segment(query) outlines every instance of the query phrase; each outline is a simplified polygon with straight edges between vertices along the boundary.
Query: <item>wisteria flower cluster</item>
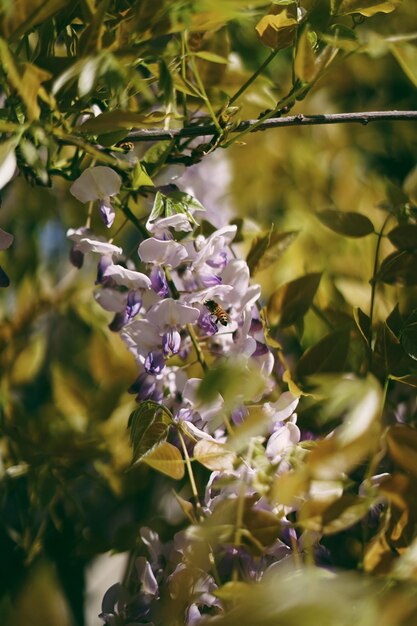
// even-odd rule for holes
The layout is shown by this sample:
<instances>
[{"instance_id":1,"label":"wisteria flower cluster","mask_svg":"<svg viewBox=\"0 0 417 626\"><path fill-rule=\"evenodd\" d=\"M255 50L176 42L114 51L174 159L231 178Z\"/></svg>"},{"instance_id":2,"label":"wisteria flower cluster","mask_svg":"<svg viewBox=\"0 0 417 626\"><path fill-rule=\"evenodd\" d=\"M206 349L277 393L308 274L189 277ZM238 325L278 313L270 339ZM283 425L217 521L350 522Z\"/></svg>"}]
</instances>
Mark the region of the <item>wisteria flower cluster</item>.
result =
<instances>
[{"instance_id":1,"label":"wisteria flower cluster","mask_svg":"<svg viewBox=\"0 0 417 626\"><path fill-rule=\"evenodd\" d=\"M167 599L175 605L179 621L190 625L223 613L223 604L215 590L228 579L259 580L273 564L289 555L297 538L288 520L292 507L272 504L265 496L270 478L290 469L294 456L304 453L296 447L300 440L295 411L299 399L287 391L274 400L273 383L274 357L266 342L259 308L260 286L252 283L246 261L236 258L232 248L237 226L212 227L210 235L202 235L199 220L205 210L195 199L176 190L170 193L156 191L154 205L145 225L148 236L138 245L137 258L127 258L120 247L97 236L88 228L71 229L67 235L73 242L71 257L79 268L86 253L99 254L96 300L102 308L114 314L109 328L118 333L137 362L138 374L130 388L140 407L131 417L131 430L135 461L153 461L153 467L169 474L162 463L172 461L188 468L194 505L191 511L183 504L192 524L164 545L151 529L142 528L141 541L145 551L136 561L136 587L133 593L118 584L110 589L104 599L101 617L107 624L166 624ZM85 171L72 187L73 194L82 201L98 201L100 214L109 227L112 222L109 198L119 192L120 182L118 175L107 167L95 167ZM192 457L211 471L203 496L197 493L191 465ZM239 377L232 397L222 395L221 375ZM213 536L217 521L222 515L231 520L229 524L222 523L223 535ZM259 533L259 527L274 520L272 533ZM203 378L194 375L198 364ZM143 449L146 431L149 446ZM158 453L163 461L158 467Z\"/></svg>"}]
</instances>

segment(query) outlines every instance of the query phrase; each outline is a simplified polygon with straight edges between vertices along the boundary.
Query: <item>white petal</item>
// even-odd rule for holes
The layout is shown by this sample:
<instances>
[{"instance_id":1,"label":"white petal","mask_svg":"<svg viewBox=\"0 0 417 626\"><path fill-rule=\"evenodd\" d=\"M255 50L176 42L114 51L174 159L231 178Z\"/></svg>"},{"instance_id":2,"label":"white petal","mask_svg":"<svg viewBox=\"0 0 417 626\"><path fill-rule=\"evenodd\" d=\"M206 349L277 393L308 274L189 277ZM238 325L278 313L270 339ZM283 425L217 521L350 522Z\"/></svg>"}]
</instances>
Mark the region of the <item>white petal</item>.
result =
<instances>
[{"instance_id":1,"label":"white petal","mask_svg":"<svg viewBox=\"0 0 417 626\"><path fill-rule=\"evenodd\" d=\"M130 289L136 289L145 288L150 289L151 285L150 279L144 274L133 270L129 270L120 265L109 265L104 272L104 277L111 277L117 285L122 285L127 287Z\"/></svg>"},{"instance_id":2,"label":"white petal","mask_svg":"<svg viewBox=\"0 0 417 626\"><path fill-rule=\"evenodd\" d=\"M293 395L291 392L287 391L287 392L282 393L278 400L272 403L267 403L266 407L269 413L270 410L275 422L279 421L283 421L287 419L292 415L296 408L299 402L299 398Z\"/></svg>"},{"instance_id":3,"label":"white petal","mask_svg":"<svg viewBox=\"0 0 417 626\"><path fill-rule=\"evenodd\" d=\"M154 263L160 265L166 265L174 268L178 266L181 262L187 258L188 254L183 245L172 240L162 240L154 238L149 238L141 243L139 246L138 253L141 260L146 263Z\"/></svg>"},{"instance_id":4,"label":"white petal","mask_svg":"<svg viewBox=\"0 0 417 626\"><path fill-rule=\"evenodd\" d=\"M148 220L146 224L146 229L150 232L161 235L165 232L170 228L173 228L176 232L181 231L188 232L192 231L193 227L191 224L189 218L185 214L181 213L166 217L157 219L151 222Z\"/></svg>"},{"instance_id":5,"label":"white petal","mask_svg":"<svg viewBox=\"0 0 417 626\"><path fill-rule=\"evenodd\" d=\"M77 250L79 250L84 253L92 252L104 255L121 255L123 252L122 248L109 243L104 240L87 237L80 233L81 229L75 231L71 228L67 233L68 237L75 242Z\"/></svg>"},{"instance_id":6,"label":"white petal","mask_svg":"<svg viewBox=\"0 0 417 626\"><path fill-rule=\"evenodd\" d=\"M163 330L166 327L182 326L189 323L195 323L200 315L199 309L189 306L171 298L166 298L158 303L149 310L147 314L153 323Z\"/></svg>"},{"instance_id":7,"label":"white petal","mask_svg":"<svg viewBox=\"0 0 417 626\"><path fill-rule=\"evenodd\" d=\"M114 289L104 288L94 294L95 299L102 308L107 311L114 312L122 312L125 310L127 301L127 292L122 293Z\"/></svg>"},{"instance_id":8,"label":"white petal","mask_svg":"<svg viewBox=\"0 0 417 626\"><path fill-rule=\"evenodd\" d=\"M112 196L119 193L122 181L119 175L111 168L104 166L95 166L97 167L88 168L83 172L79 178L75 180L70 189L71 194L75 196L80 202L84 203L95 200L102 199Z\"/></svg>"}]
</instances>

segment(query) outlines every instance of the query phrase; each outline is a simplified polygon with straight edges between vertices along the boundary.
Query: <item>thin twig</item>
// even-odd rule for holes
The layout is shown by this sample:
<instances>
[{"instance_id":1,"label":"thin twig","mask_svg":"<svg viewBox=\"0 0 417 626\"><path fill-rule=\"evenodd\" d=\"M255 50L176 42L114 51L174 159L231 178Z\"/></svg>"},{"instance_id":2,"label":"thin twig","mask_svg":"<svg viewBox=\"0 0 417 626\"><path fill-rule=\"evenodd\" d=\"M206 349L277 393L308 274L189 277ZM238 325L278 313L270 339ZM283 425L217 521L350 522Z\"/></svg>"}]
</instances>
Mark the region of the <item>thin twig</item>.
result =
<instances>
[{"instance_id":1,"label":"thin twig","mask_svg":"<svg viewBox=\"0 0 417 626\"><path fill-rule=\"evenodd\" d=\"M377 121L417 121L417 111L376 111L313 115L299 114L285 117L271 118L259 123L259 120L244 120L228 132L235 133L240 133L248 130L253 133L252 129L258 131L278 127L324 125L347 123L358 123L363 125ZM127 139L133 142L138 142L172 140L177 138L198 137L218 134L218 129L212 124L195 125L177 129L164 130L160 129L144 129L133 131L127 134Z\"/></svg>"}]
</instances>

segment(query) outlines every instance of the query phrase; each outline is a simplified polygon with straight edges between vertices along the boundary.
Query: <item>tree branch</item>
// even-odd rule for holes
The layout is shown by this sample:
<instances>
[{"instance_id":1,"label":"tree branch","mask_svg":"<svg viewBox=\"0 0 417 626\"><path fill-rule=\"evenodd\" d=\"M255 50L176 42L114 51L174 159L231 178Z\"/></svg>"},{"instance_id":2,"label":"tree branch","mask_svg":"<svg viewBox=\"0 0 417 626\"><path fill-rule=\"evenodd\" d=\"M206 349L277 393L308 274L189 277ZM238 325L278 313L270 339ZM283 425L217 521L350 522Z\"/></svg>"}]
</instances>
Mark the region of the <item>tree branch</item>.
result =
<instances>
[{"instance_id":1,"label":"tree branch","mask_svg":"<svg viewBox=\"0 0 417 626\"><path fill-rule=\"evenodd\" d=\"M298 115L267 119L259 125L259 120L244 120L227 132L238 133L244 131L257 124L255 131L265 130L271 128L293 126L304 126L349 123L359 123L365 125L371 122L380 121L417 121L417 111L378 111L347 113L312 115L296 114ZM180 138L200 137L208 135L218 135L218 129L212 124L190 126L180 129L165 130L159 129L143 129L129 132L126 138L133 142L139 142L169 140Z\"/></svg>"}]
</instances>

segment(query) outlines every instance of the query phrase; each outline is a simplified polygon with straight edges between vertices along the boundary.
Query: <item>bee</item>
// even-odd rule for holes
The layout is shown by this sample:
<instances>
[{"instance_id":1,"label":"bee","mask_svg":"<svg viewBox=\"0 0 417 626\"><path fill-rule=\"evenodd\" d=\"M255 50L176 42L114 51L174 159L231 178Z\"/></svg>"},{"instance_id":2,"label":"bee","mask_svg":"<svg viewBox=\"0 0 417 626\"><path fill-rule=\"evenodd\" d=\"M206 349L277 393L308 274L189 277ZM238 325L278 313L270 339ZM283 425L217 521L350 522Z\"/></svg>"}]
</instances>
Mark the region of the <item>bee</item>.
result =
<instances>
[{"instance_id":1,"label":"bee","mask_svg":"<svg viewBox=\"0 0 417 626\"><path fill-rule=\"evenodd\" d=\"M128 141L122 141L116 144L118 148L122 149L126 153L133 150L134 149L134 145L132 142Z\"/></svg>"},{"instance_id":2,"label":"bee","mask_svg":"<svg viewBox=\"0 0 417 626\"><path fill-rule=\"evenodd\" d=\"M227 326L230 321L230 317L218 303L211 299L205 301L204 304L211 314L216 317L216 322L220 322L223 326Z\"/></svg>"}]
</instances>

